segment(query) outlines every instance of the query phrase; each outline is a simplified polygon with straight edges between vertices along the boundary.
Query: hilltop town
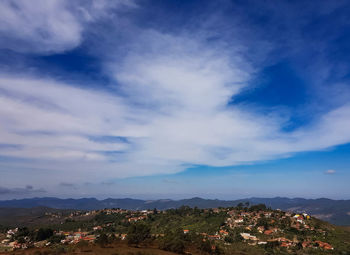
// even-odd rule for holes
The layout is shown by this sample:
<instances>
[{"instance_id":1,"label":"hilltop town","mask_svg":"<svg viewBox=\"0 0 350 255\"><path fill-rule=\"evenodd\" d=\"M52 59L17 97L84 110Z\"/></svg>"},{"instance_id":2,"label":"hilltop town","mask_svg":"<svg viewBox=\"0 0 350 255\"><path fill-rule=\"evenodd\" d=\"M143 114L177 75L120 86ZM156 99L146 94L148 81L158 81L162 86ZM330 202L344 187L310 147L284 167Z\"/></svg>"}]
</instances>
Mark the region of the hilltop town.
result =
<instances>
[{"instance_id":1,"label":"hilltop town","mask_svg":"<svg viewBox=\"0 0 350 255\"><path fill-rule=\"evenodd\" d=\"M161 211L155 209L138 211L133 210L113 209L86 211L74 211L67 215L57 212L50 212L40 217L46 219L47 223L43 225L27 227L23 225L12 228L4 227L0 239L0 251L5 252L37 251L53 251L61 253L87 249L93 251L95 247L112 247L118 251L118 246L137 247L151 247L180 254L234 254L240 252L239 254L290 254L349 254L350 248L349 232L319 220L306 213L297 214L278 210L272 210L263 205L254 205L250 207L248 203L228 208L201 209L186 207Z\"/></svg>"}]
</instances>

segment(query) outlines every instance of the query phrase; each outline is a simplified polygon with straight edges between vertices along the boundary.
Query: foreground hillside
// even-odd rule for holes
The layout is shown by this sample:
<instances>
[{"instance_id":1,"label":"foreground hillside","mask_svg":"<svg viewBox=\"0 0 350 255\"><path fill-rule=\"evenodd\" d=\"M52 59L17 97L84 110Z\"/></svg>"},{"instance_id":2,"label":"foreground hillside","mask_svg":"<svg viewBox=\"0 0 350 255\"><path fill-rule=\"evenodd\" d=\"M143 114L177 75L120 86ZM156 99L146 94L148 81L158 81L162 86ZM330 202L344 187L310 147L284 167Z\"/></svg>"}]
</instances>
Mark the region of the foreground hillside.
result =
<instances>
[{"instance_id":1,"label":"foreground hillside","mask_svg":"<svg viewBox=\"0 0 350 255\"><path fill-rule=\"evenodd\" d=\"M165 211L151 210L135 211L119 209L109 209L89 211L67 211L53 210L38 217L38 222L33 215L28 218L31 222L26 224L23 220L16 225L3 225L0 237L0 251L15 254L60 254L64 253L75 254L83 253L90 254L172 254L167 252L182 254L289 254L337 254L345 255L350 254L350 233L348 229L334 226L317 219L307 214L298 214L269 209L264 205L255 205L251 206L247 203L235 207L208 209L191 208L184 206L178 209L170 209Z\"/></svg>"},{"instance_id":2,"label":"foreground hillside","mask_svg":"<svg viewBox=\"0 0 350 255\"><path fill-rule=\"evenodd\" d=\"M11 255L41 255L64 254L73 254L96 255L176 255L177 253L161 250L156 247L132 247L126 244L119 242L115 242L102 247L100 245L90 244L83 245L79 244L75 245L71 245L65 249L61 247L37 248L27 249L26 251L18 250L11 252ZM0 252L0 254L6 254L10 254L7 252Z\"/></svg>"},{"instance_id":3,"label":"foreground hillside","mask_svg":"<svg viewBox=\"0 0 350 255\"><path fill-rule=\"evenodd\" d=\"M277 197L275 198L253 198L227 201L225 200L195 198L179 200L156 200L124 199L112 199L98 200L94 198L70 199L48 198L38 198L0 201L0 208L22 208L45 207L60 209L91 210L95 210L107 208L120 208L132 210L141 210L153 208L163 210L185 206L203 208L211 208L237 206L240 203L248 202L252 205L257 204L264 204L274 209L280 209L285 211L304 212L311 214L321 219L336 225L350 226L350 200L334 200L322 198L321 199L283 198Z\"/></svg>"}]
</instances>

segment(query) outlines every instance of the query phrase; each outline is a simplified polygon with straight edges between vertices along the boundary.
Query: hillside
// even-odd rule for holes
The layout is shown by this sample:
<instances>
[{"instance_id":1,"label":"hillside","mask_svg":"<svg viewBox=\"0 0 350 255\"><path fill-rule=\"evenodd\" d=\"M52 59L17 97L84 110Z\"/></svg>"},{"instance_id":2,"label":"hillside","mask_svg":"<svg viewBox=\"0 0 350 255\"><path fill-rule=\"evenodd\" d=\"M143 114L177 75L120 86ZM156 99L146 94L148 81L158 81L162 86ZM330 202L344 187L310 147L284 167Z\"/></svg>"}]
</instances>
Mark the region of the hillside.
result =
<instances>
[{"instance_id":1,"label":"hillside","mask_svg":"<svg viewBox=\"0 0 350 255\"><path fill-rule=\"evenodd\" d=\"M244 255L283 254L296 254L300 255L311 254L332 254L347 255L350 248L350 231L345 227L337 227L306 214L296 214L267 208L264 204L259 205L209 209L200 209L183 206L177 209L161 210L141 210L108 209L88 211L73 211L69 213L65 210L41 208L23 209L17 214L22 217L25 210L32 213L28 219L32 220L35 214L39 216L38 225L26 224L23 219L12 227L8 227L0 229L0 252L15 254L126 254L173 254L168 252L173 252L177 254L227 255L238 254ZM52 211L43 215L44 221L39 215L46 210Z\"/></svg>"},{"instance_id":2,"label":"hillside","mask_svg":"<svg viewBox=\"0 0 350 255\"><path fill-rule=\"evenodd\" d=\"M273 198L251 198L236 200L219 200L196 198L177 200L166 199L160 200L145 200L125 198L126 199L110 199L98 200L94 198L70 199L48 198L37 198L1 201L0 202L0 207L7 208L22 208L45 207L60 209L93 210L108 208L118 208L134 210L152 209L155 208L162 210L173 208L178 208L184 205L192 207L205 208L211 208L235 206L239 204L248 202L252 205L262 203L273 209L281 209L286 211L301 212L306 212L317 217L333 224L339 225L350 226L350 200L335 200L323 198L318 199L288 198L283 198L279 197Z\"/></svg>"}]
</instances>

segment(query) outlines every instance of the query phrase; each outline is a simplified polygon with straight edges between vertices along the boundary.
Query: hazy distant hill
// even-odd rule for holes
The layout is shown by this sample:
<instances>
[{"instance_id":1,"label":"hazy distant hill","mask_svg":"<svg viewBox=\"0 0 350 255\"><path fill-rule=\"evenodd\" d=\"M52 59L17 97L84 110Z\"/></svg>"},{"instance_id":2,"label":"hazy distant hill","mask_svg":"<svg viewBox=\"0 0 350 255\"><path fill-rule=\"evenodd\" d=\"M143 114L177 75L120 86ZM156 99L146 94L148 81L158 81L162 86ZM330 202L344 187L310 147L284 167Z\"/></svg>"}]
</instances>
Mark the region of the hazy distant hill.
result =
<instances>
[{"instance_id":1,"label":"hazy distant hill","mask_svg":"<svg viewBox=\"0 0 350 255\"><path fill-rule=\"evenodd\" d=\"M304 211L319 218L334 224L341 225L350 225L350 200L334 200L322 198L319 199L285 198L278 197L274 198L252 198L228 201L226 200L217 200L197 198L178 200L174 200L168 199L164 200L143 200L126 198L124 199L112 199L98 200L94 198L70 199L63 199L47 197L45 198L37 198L1 201L0 202L0 207L22 208L47 207L61 209L67 209L90 210L108 208L139 209L151 209L156 208L162 210L172 208L177 208L183 205L194 207L205 208L225 207L234 206L241 202L245 203L256 204L263 203L274 209L288 210L296 212Z\"/></svg>"},{"instance_id":2,"label":"hazy distant hill","mask_svg":"<svg viewBox=\"0 0 350 255\"><path fill-rule=\"evenodd\" d=\"M47 216L47 214L53 214L51 213L67 216L75 210L68 210L56 209L45 207L35 207L33 208L0 208L0 230L2 226L10 226L12 227L26 225L24 226L29 226L33 225L37 226L39 225L51 223L52 224L56 223L56 224L60 223L60 219L57 219Z\"/></svg>"}]
</instances>

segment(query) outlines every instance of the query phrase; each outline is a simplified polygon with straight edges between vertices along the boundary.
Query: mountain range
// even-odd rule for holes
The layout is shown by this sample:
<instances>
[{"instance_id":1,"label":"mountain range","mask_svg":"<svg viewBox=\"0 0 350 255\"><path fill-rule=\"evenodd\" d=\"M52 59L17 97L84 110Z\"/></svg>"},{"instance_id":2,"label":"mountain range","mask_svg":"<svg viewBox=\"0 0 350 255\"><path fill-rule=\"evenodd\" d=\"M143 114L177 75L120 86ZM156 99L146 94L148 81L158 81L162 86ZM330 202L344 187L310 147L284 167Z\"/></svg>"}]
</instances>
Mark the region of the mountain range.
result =
<instances>
[{"instance_id":1,"label":"mountain range","mask_svg":"<svg viewBox=\"0 0 350 255\"><path fill-rule=\"evenodd\" d=\"M251 198L235 200L204 199L197 197L189 199L175 200L170 199L152 200L130 199L132 198L115 199L111 198L100 200L93 198L67 199L63 199L52 197L46 197L42 198L35 198L6 200L0 201L0 208L23 208L46 207L58 209L93 210L108 208L120 208L132 210L152 209L155 208L162 210L173 208L177 208L184 205L186 206L202 208L211 208L237 206L240 203L249 203L250 205L263 204L274 209L280 209L286 211L301 212L305 212L333 224L338 225L350 226L350 200L335 200L324 198L315 199L293 198L278 197L272 198Z\"/></svg>"}]
</instances>

